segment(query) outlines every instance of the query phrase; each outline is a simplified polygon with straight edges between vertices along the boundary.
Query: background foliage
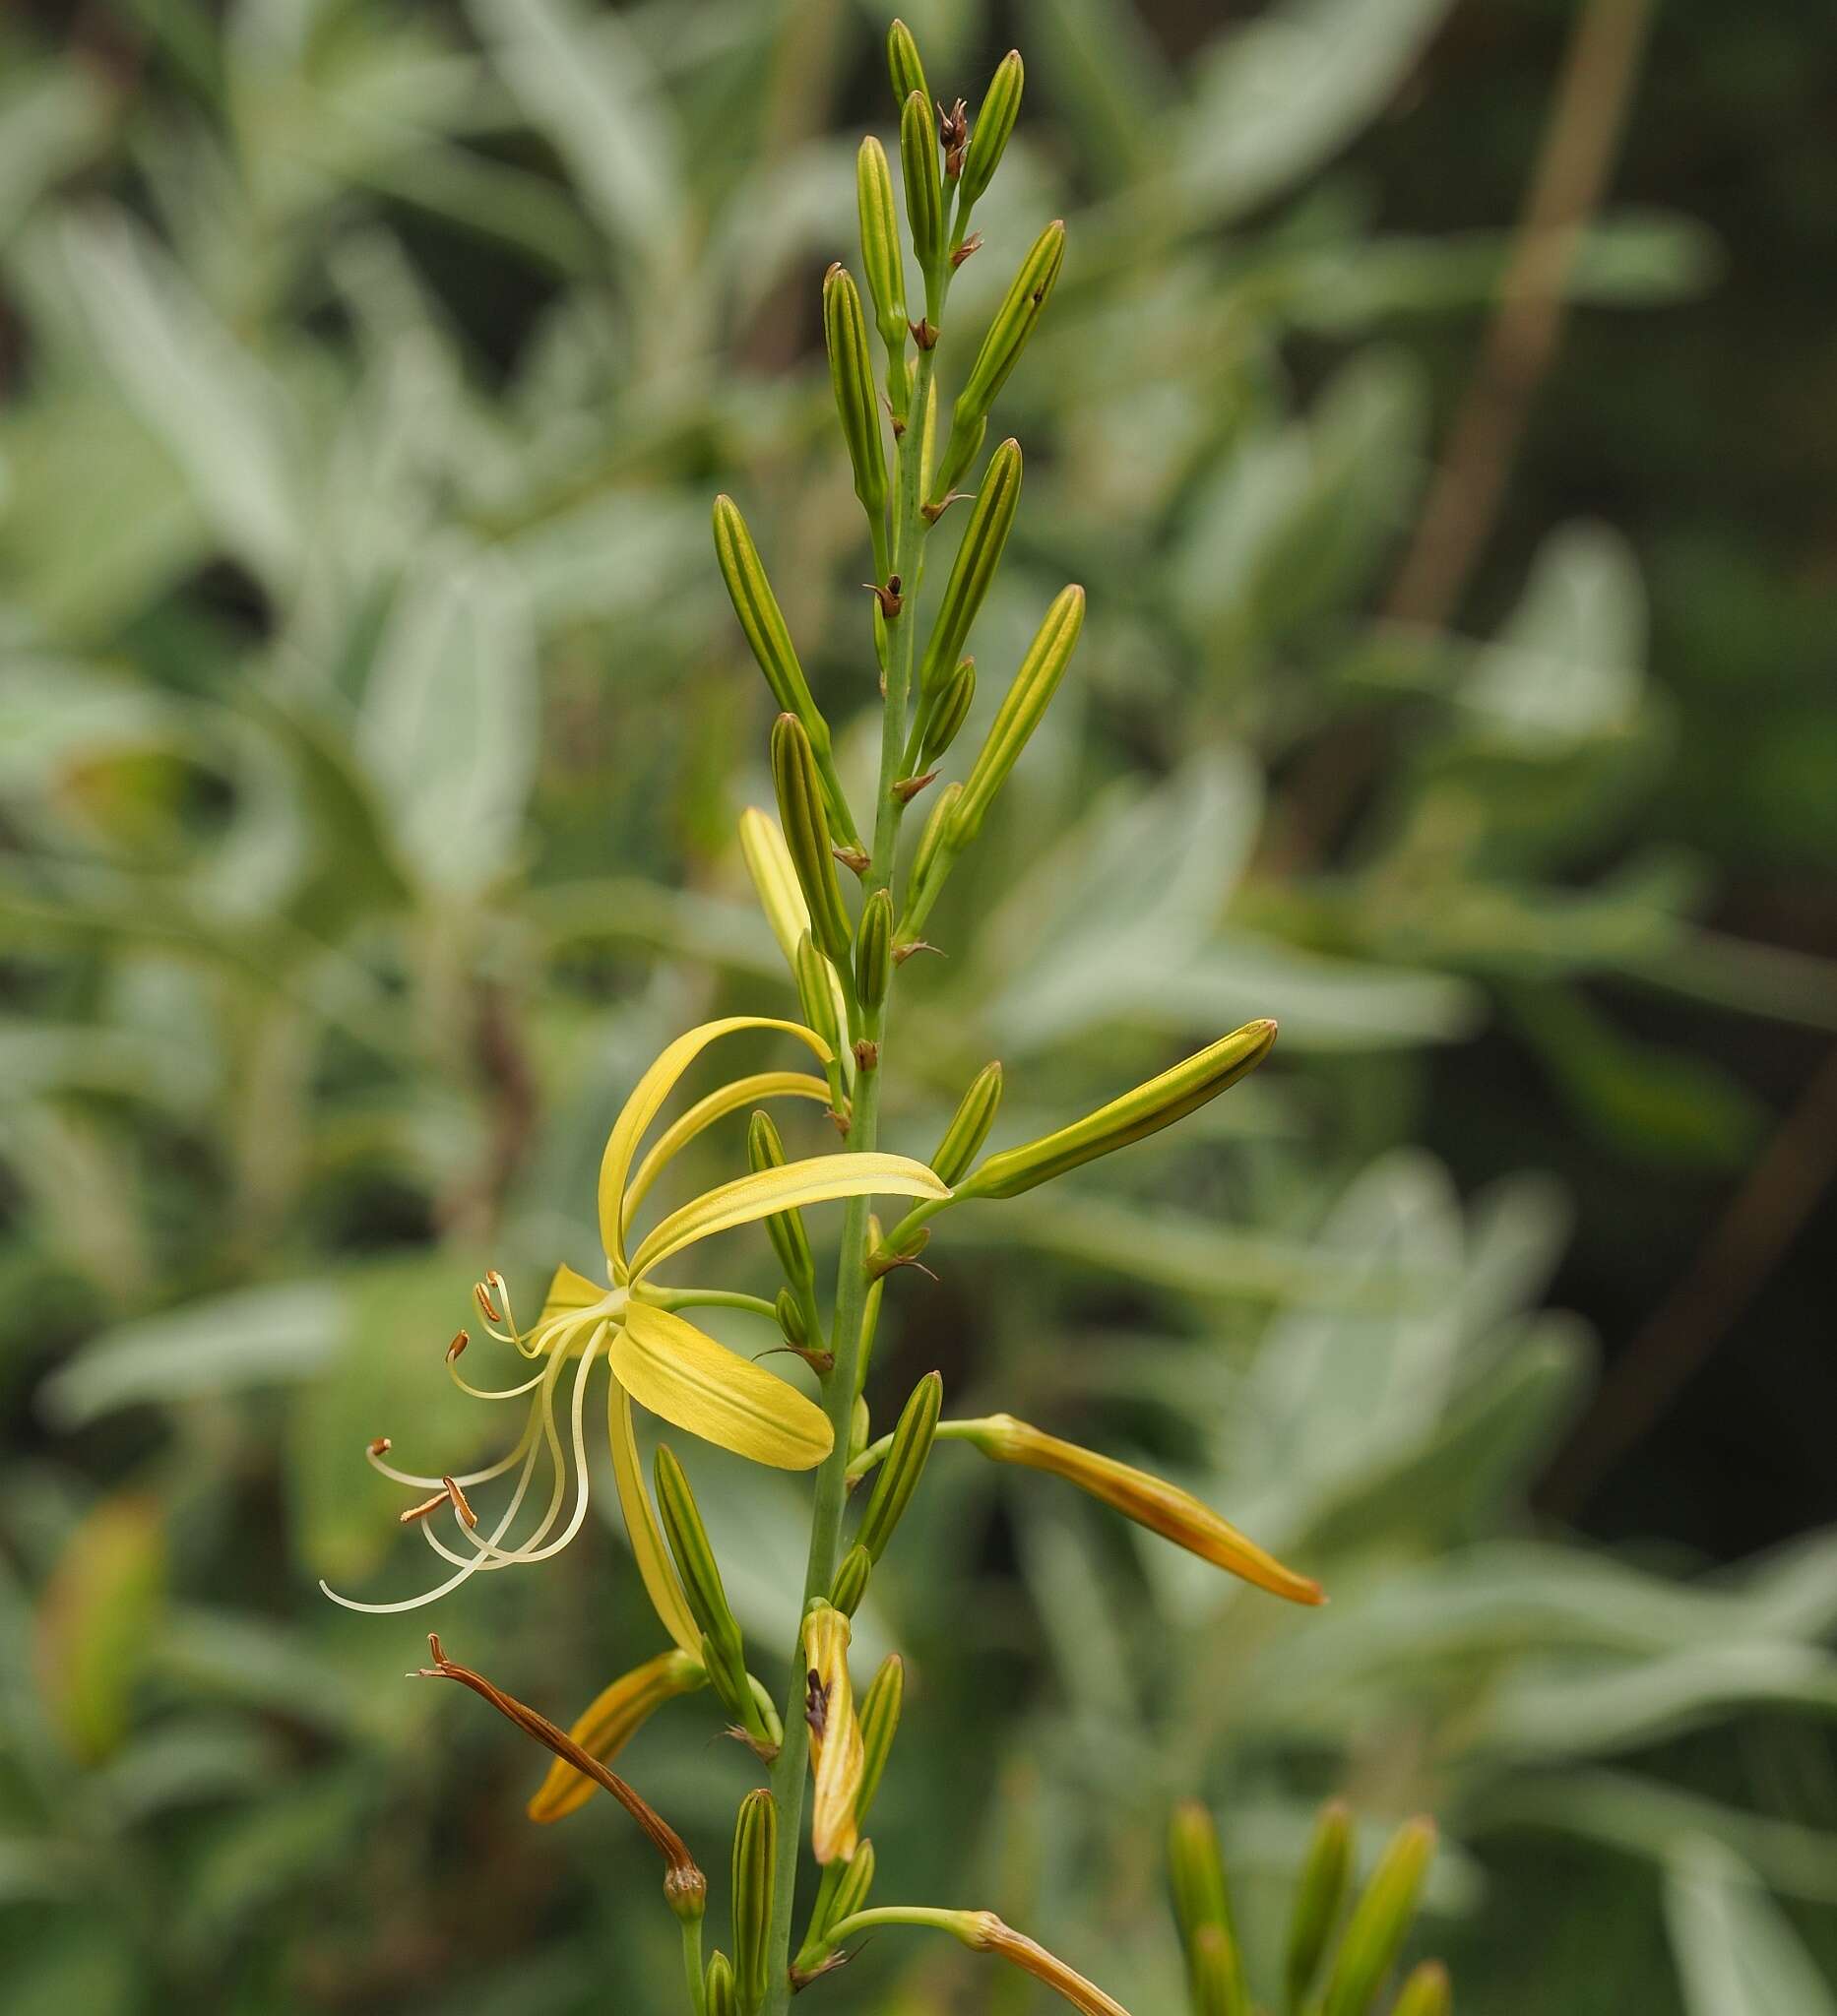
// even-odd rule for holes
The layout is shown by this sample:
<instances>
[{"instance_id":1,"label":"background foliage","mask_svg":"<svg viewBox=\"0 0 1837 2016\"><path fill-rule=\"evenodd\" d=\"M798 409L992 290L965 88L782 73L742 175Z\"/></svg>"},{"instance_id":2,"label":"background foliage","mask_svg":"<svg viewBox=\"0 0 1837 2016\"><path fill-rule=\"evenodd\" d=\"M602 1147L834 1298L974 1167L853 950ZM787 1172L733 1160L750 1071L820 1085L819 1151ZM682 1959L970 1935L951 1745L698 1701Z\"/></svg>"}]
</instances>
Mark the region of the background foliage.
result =
<instances>
[{"instance_id":1,"label":"background foliage","mask_svg":"<svg viewBox=\"0 0 1837 2016\"><path fill-rule=\"evenodd\" d=\"M1065 282L996 422L1028 446L1029 503L978 657L1011 661L1045 591L1080 578L1093 607L1078 667L975 866L954 883L899 1036L911 1072L890 1144L922 1154L971 1071L1003 1057L1015 1138L1253 1013L1282 1018L1279 1062L1181 1135L1041 1206L964 1224L890 1290L881 1350L943 1371L957 1411L997 1404L1176 1472L1333 1591L1324 1616L1293 1616L945 1451L862 1628L911 1654L913 1701L875 1844L904 1888L999 1908L1149 2012L1178 1998L1158 1844L1169 1800L1197 1791L1221 1812L1252 1940L1273 1937L1314 1799L1344 1790L1373 1824L1425 1805L1446 1829L1427 1927L1473 2010L1825 2016L1837 2003L1837 1542L1830 1536L1818 1068L1837 1023L1830 633L1829 158L1814 107L1837 46L1810 15L1674 3L1657 25L1620 171L1568 275L1572 320L1474 583L1445 627L1387 617L1387 595L1493 295L1573 17L1543 0L1297 0L1226 13L1101 0L910 4L933 79L974 90L1011 39L1029 56L1028 107L963 286L975 319L1044 215L1071 223ZM684 1016L790 999L730 844L737 809L761 798L768 705L721 598L706 528L715 489L742 497L833 721L869 699L861 664L821 648L862 571L816 340L816 277L853 243L853 141L887 115L876 13L836 0L594 9L566 0L120 0L14 14L0 37L0 1977L9 2010L649 2008L674 1958L639 1851L597 1808L549 1833L521 1819L538 1767L461 1704L400 1683L415 1629L334 1612L312 1587L403 1578L392 1494L360 1466L366 1439L462 1456L437 1359L476 1273L592 1251L589 1171L620 1089ZM456 1652L565 1720L658 1635L609 1528L540 1575L476 1582L435 1618ZM713 1458L696 1480L744 1618L796 1576L791 1502ZM966 1957L879 1943L827 1995L909 2012L1032 2006ZM665 1716L632 1752L632 1775L692 1838L729 1810L745 1765ZM1692 1268L1730 1239L1753 1297L1712 1319L1692 1382ZM1684 1314L1626 1344L1681 1281Z\"/></svg>"}]
</instances>

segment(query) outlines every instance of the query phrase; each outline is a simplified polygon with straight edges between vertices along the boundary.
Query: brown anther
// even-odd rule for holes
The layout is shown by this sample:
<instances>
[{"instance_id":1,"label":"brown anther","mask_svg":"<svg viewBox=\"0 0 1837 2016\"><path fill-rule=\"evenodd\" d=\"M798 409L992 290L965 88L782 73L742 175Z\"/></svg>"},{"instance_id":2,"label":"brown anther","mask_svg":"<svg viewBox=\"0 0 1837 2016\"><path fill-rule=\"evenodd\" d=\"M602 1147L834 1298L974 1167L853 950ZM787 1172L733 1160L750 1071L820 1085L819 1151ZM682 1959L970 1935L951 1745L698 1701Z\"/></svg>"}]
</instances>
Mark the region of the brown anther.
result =
<instances>
[{"instance_id":1,"label":"brown anther","mask_svg":"<svg viewBox=\"0 0 1837 2016\"><path fill-rule=\"evenodd\" d=\"M428 1499L402 1512L399 1516L399 1522L406 1526L423 1520L452 1502L444 1488Z\"/></svg>"},{"instance_id":2,"label":"brown anther","mask_svg":"<svg viewBox=\"0 0 1837 2016\"><path fill-rule=\"evenodd\" d=\"M446 1359L450 1363L457 1359L468 1347L470 1342L469 1334L463 1327L455 1335L446 1349Z\"/></svg>"},{"instance_id":3,"label":"brown anther","mask_svg":"<svg viewBox=\"0 0 1837 2016\"><path fill-rule=\"evenodd\" d=\"M920 939L906 942L893 950L893 958L895 965L902 965L914 955L926 951L941 957L949 957L941 949L928 941Z\"/></svg>"},{"instance_id":4,"label":"brown anther","mask_svg":"<svg viewBox=\"0 0 1837 2016\"><path fill-rule=\"evenodd\" d=\"M952 181L960 178L969 133L966 101L959 97L947 110L940 100L938 106L940 143L945 152L945 173Z\"/></svg>"},{"instance_id":5,"label":"brown anther","mask_svg":"<svg viewBox=\"0 0 1837 2016\"><path fill-rule=\"evenodd\" d=\"M917 322L909 322L909 327L918 350L928 351L934 348L940 334L939 328L924 318Z\"/></svg>"},{"instance_id":6,"label":"brown anther","mask_svg":"<svg viewBox=\"0 0 1837 2016\"><path fill-rule=\"evenodd\" d=\"M493 1298L493 1289L502 1291L503 1277L494 1271L483 1280L475 1284L474 1295L488 1323L501 1324L506 1320Z\"/></svg>"},{"instance_id":7,"label":"brown anther","mask_svg":"<svg viewBox=\"0 0 1837 2016\"><path fill-rule=\"evenodd\" d=\"M935 769L922 775L896 781L891 788L894 795L903 803L908 803L935 780L940 773Z\"/></svg>"},{"instance_id":8,"label":"brown anther","mask_svg":"<svg viewBox=\"0 0 1837 2016\"><path fill-rule=\"evenodd\" d=\"M371 1457L380 1457L389 1453L393 1446L391 1438L384 1436L379 1436L371 1441L368 1445L368 1452Z\"/></svg>"},{"instance_id":9,"label":"brown anther","mask_svg":"<svg viewBox=\"0 0 1837 2016\"><path fill-rule=\"evenodd\" d=\"M806 1675L805 1719L813 1734L820 1740L826 1734L829 1691L815 1669L808 1669Z\"/></svg>"},{"instance_id":10,"label":"brown anther","mask_svg":"<svg viewBox=\"0 0 1837 2016\"><path fill-rule=\"evenodd\" d=\"M899 615L903 607L903 597L901 591L901 578L897 575L892 575L886 584L862 583L862 587L875 597L883 618L891 620Z\"/></svg>"},{"instance_id":11,"label":"brown anther","mask_svg":"<svg viewBox=\"0 0 1837 2016\"><path fill-rule=\"evenodd\" d=\"M859 876L865 874L871 863L869 854L858 847L833 847L832 851L834 858Z\"/></svg>"},{"instance_id":12,"label":"brown anther","mask_svg":"<svg viewBox=\"0 0 1837 2016\"><path fill-rule=\"evenodd\" d=\"M982 248L983 241L982 235L979 230L953 248L949 256L953 269L957 269Z\"/></svg>"},{"instance_id":13,"label":"brown anther","mask_svg":"<svg viewBox=\"0 0 1837 2016\"><path fill-rule=\"evenodd\" d=\"M442 1481L445 1493L457 1514L470 1530L477 1526L476 1516L457 1480L451 1476L443 1476Z\"/></svg>"},{"instance_id":14,"label":"brown anther","mask_svg":"<svg viewBox=\"0 0 1837 2016\"><path fill-rule=\"evenodd\" d=\"M879 1060L879 1044L872 1040L862 1039L854 1043L854 1051L858 1067L864 1071L870 1071L876 1068Z\"/></svg>"}]
</instances>

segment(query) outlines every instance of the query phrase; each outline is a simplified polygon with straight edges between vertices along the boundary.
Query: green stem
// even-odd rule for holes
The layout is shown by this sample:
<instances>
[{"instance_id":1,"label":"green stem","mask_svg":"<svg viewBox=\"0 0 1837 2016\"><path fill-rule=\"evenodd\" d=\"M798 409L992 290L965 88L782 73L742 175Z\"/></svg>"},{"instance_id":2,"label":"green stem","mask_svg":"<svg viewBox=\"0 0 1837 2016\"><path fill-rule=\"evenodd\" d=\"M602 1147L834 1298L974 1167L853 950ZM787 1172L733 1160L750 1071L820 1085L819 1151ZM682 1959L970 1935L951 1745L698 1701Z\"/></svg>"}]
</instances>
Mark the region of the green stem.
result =
<instances>
[{"instance_id":1,"label":"green stem","mask_svg":"<svg viewBox=\"0 0 1837 2016\"><path fill-rule=\"evenodd\" d=\"M682 1922L683 1957L693 2016L706 2016L706 1981L702 1959L702 1938L703 1919L699 1915Z\"/></svg>"},{"instance_id":2,"label":"green stem","mask_svg":"<svg viewBox=\"0 0 1837 2016\"><path fill-rule=\"evenodd\" d=\"M977 1443L990 1433L990 1421L984 1418L938 1422L933 1440ZM850 1481L855 1482L869 1474L884 1460L892 1447L894 1436L889 1433L866 1447L849 1463L847 1475Z\"/></svg>"},{"instance_id":3,"label":"green stem","mask_svg":"<svg viewBox=\"0 0 1837 2016\"><path fill-rule=\"evenodd\" d=\"M710 1289L655 1289L647 1285L639 1291L640 1298L646 1302L671 1312L698 1306L732 1308L759 1315L777 1324L777 1307L771 1300L744 1292Z\"/></svg>"}]
</instances>

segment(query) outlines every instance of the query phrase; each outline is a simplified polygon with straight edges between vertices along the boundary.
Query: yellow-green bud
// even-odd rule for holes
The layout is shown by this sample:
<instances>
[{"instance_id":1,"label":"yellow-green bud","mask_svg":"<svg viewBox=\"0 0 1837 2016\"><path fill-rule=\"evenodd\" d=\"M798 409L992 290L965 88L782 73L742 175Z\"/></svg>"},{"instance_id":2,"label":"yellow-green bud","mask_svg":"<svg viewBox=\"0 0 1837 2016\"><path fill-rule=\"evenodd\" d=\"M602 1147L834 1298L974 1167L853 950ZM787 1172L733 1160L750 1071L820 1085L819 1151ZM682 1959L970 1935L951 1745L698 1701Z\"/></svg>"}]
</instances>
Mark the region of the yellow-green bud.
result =
<instances>
[{"instance_id":1,"label":"yellow-green bud","mask_svg":"<svg viewBox=\"0 0 1837 2016\"><path fill-rule=\"evenodd\" d=\"M864 1825L891 1753L903 1703L904 1666L897 1654L887 1656L859 1703L857 1717L863 1749L863 1769L855 1810L857 1826Z\"/></svg>"},{"instance_id":2,"label":"yellow-green bud","mask_svg":"<svg viewBox=\"0 0 1837 2016\"><path fill-rule=\"evenodd\" d=\"M732 498L718 494L712 511L718 562L740 626L780 709L799 719L813 747L826 753L830 746L830 730L814 702L778 602L749 531Z\"/></svg>"},{"instance_id":3,"label":"yellow-green bud","mask_svg":"<svg viewBox=\"0 0 1837 2016\"><path fill-rule=\"evenodd\" d=\"M820 948L841 968L851 957L851 931L839 885L819 778L811 744L800 720L792 713L783 713L775 721L771 738L771 758L782 830L810 914L812 934Z\"/></svg>"},{"instance_id":4,"label":"yellow-green bud","mask_svg":"<svg viewBox=\"0 0 1837 2016\"><path fill-rule=\"evenodd\" d=\"M1334 1801L1321 1808L1301 1871L1292 1913L1287 1959L1287 1985L1291 2006L1299 2007L1310 1992L1343 1906L1351 1873L1353 1833L1349 1812L1343 1803Z\"/></svg>"},{"instance_id":5,"label":"yellow-green bud","mask_svg":"<svg viewBox=\"0 0 1837 2016\"><path fill-rule=\"evenodd\" d=\"M1392 2016L1451 2016L1452 2006L1451 1984L1446 1970L1439 1962L1425 1962L1414 1970L1405 1983L1392 2011Z\"/></svg>"},{"instance_id":6,"label":"yellow-green bud","mask_svg":"<svg viewBox=\"0 0 1837 2016\"><path fill-rule=\"evenodd\" d=\"M714 1553L685 1473L667 1444L658 1445L654 1472L660 1518L678 1570L690 1610L713 1651L712 1679L732 1678L744 1689L744 1649L740 1628L731 1611Z\"/></svg>"},{"instance_id":7,"label":"yellow-green bud","mask_svg":"<svg viewBox=\"0 0 1837 2016\"><path fill-rule=\"evenodd\" d=\"M771 1923L773 1912L778 1832L777 1811L771 1793L762 1787L749 1792L739 1805L733 1845L732 1869L732 1925L736 2002L743 2016L750 2016L763 2005L769 1984Z\"/></svg>"},{"instance_id":8,"label":"yellow-green bud","mask_svg":"<svg viewBox=\"0 0 1837 2016\"><path fill-rule=\"evenodd\" d=\"M921 769L929 769L945 754L962 729L974 702L976 687L975 659L966 657L944 683L925 727L920 754Z\"/></svg>"},{"instance_id":9,"label":"yellow-green bud","mask_svg":"<svg viewBox=\"0 0 1837 2016\"><path fill-rule=\"evenodd\" d=\"M1003 1088L1003 1069L998 1060L987 1063L972 1082L930 1161L932 1169L946 1185L954 1185L968 1168L985 1142L999 1108Z\"/></svg>"},{"instance_id":10,"label":"yellow-green bud","mask_svg":"<svg viewBox=\"0 0 1837 2016\"><path fill-rule=\"evenodd\" d=\"M732 1966L725 1952L717 1949L709 1961L706 1978L707 2016L738 2016L735 1984Z\"/></svg>"},{"instance_id":11,"label":"yellow-green bud","mask_svg":"<svg viewBox=\"0 0 1837 2016\"><path fill-rule=\"evenodd\" d=\"M977 837L989 804L1008 776L1050 702L1079 638L1085 611L1084 590L1075 585L1066 588L1050 606L1004 699L967 780L952 820L949 844L959 852Z\"/></svg>"},{"instance_id":12,"label":"yellow-green bud","mask_svg":"<svg viewBox=\"0 0 1837 2016\"><path fill-rule=\"evenodd\" d=\"M1032 247L989 326L956 405L951 434L936 488L926 493L934 503L958 481L971 465L980 445L989 409L1024 348L1045 309L1062 266L1065 237L1063 220L1053 220Z\"/></svg>"},{"instance_id":13,"label":"yellow-green bud","mask_svg":"<svg viewBox=\"0 0 1837 2016\"><path fill-rule=\"evenodd\" d=\"M1435 1828L1426 1818L1408 1821L1391 1840L1359 1900L1342 1938L1325 1993L1322 2016L1366 2016L1391 1971L1414 1917L1419 1894L1435 1847Z\"/></svg>"},{"instance_id":14,"label":"yellow-green bud","mask_svg":"<svg viewBox=\"0 0 1837 2016\"><path fill-rule=\"evenodd\" d=\"M864 1546L857 1544L849 1550L836 1572L828 1599L832 1606L847 1616L853 1617L862 1601L874 1562L873 1557Z\"/></svg>"},{"instance_id":15,"label":"yellow-green bud","mask_svg":"<svg viewBox=\"0 0 1837 2016\"><path fill-rule=\"evenodd\" d=\"M892 964L893 908L890 893L882 888L867 899L862 910L856 945L856 982L858 997L864 1008L875 1009L885 1000L890 982Z\"/></svg>"},{"instance_id":16,"label":"yellow-green bud","mask_svg":"<svg viewBox=\"0 0 1837 2016\"><path fill-rule=\"evenodd\" d=\"M975 120L960 176L960 217L967 217L970 208L987 190L1017 121L1024 83L1024 66L1018 50L1010 50L996 69Z\"/></svg>"},{"instance_id":17,"label":"yellow-green bud","mask_svg":"<svg viewBox=\"0 0 1837 2016\"><path fill-rule=\"evenodd\" d=\"M991 455L952 566L921 665L919 690L928 697L941 688L957 663L997 568L1014 520L1021 487L1022 456L1018 443L1009 438Z\"/></svg>"},{"instance_id":18,"label":"yellow-green bud","mask_svg":"<svg viewBox=\"0 0 1837 2016\"><path fill-rule=\"evenodd\" d=\"M961 799L963 787L954 781L942 790L923 829L913 858L908 883L910 905L925 887L932 875L944 847L946 831L952 824L956 808Z\"/></svg>"},{"instance_id":19,"label":"yellow-green bud","mask_svg":"<svg viewBox=\"0 0 1837 2016\"><path fill-rule=\"evenodd\" d=\"M807 1325L801 1306L790 1287L780 1289L775 1301L775 1312L780 1329L786 1340L793 1349L802 1349L807 1341Z\"/></svg>"},{"instance_id":20,"label":"yellow-green bud","mask_svg":"<svg viewBox=\"0 0 1837 2016\"><path fill-rule=\"evenodd\" d=\"M880 411L860 300L854 280L839 262L828 269L823 287L824 332L835 400L854 473L855 492L871 521L878 522L886 507L887 485Z\"/></svg>"},{"instance_id":21,"label":"yellow-green bud","mask_svg":"<svg viewBox=\"0 0 1837 2016\"><path fill-rule=\"evenodd\" d=\"M1170 1823L1169 1864L1175 1911L1187 1956L1190 1985L1197 2016L1249 2016L1250 2005L1235 1934L1219 1839L1211 1813L1197 1801L1187 1800L1175 1807Z\"/></svg>"},{"instance_id":22,"label":"yellow-green bud","mask_svg":"<svg viewBox=\"0 0 1837 2016\"><path fill-rule=\"evenodd\" d=\"M767 1230L786 1277L794 1288L807 1291L814 1283L814 1259L800 1213L795 1208L767 1216ZM762 1109L754 1110L748 1125L748 1160L753 1172L784 1166L787 1160L781 1138L772 1117Z\"/></svg>"},{"instance_id":23,"label":"yellow-green bud","mask_svg":"<svg viewBox=\"0 0 1837 2016\"><path fill-rule=\"evenodd\" d=\"M945 223L940 176L936 117L930 99L915 91L907 97L902 108L900 138L909 226L917 261L927 278L937 273L943 255Z\"/></svg>"},{"instance_id":24,"label":"yellow-green bud","mask_svg":"<svg viewBox=\"0 0 1837 2016\"><path fill-rule=\"evenodd\" d=\"M864 271L879 333L891 353L901 353L909 333L905 293L904 254L898 228L890 167L880 141L870 135L863 140L857 155L857 207Z\"/></svg>"},{"instance_id":25,"label":"yellow-green bud","mask_svg":"<svg viewBox=\"0 0 1837 2016\"><path fill-rule=\"evenodd\" d=\"M915 38L904 21L896 18L890 26L888 40L889 73L896 102L902 105L917 92L929 106L930 94L924 70Z\"/></svg>"},{"instance_id":26,"label":"yellow-green bud","mask_svg":"<svg viewBox=\"0 0 1837 2016\"><path fill-rule=\"evenodd\" d=\"M1247 1074L1268 1055L1278 1034L1275 1021L1264 1019L1246 1025L1152 1080L1064 1129L989 1157L965 1182L954 1186L959 1197L1010 1197L1164 1129L1204 1104Z\"/></svg>"},{"instance_id":27,"label":"yellow-green bud","mask_svg":"<svg viewBox=\"0 0 1837 2016\"><path fill-rule=\"evenodd\" d=\"M852 1460L867 1446L871 1434L869 1407L864 1397L857 1393L852 1417L850 1443L850 1456Z\"/></svg>"},{"instance_id":28,"label":"yellow-green bud","mask_svg":"<svg viewBox=\"0 0 1837 2016\"><path fill-rule=\"evenodd\" d=\"M875 1857L871 1842L863 1839L858 1844L855 1858L850 1863L831 1866L840 1867L842 1872L833 1892L824 1930L865 1907L875 1874Z\"/></svg>"},{"instance_id":29,"label":"yellow-green bud","mask_svg":"<svg viewBox=\"0 0 1837 2016\"><path fill-rule=\"evenodd\" d=\"M941 1374L933 1370L920 1379L913 1390L897 1423L888 1455L880 1466L875 1486L856 1537L859 1544L877 1563L919 1481L933 1442L941 1409L943 1390Z\"/></svg>"},{"instance_id":30,"label":"yellow-green bud","mask_svg":"<svg viewBox=\"0 0 1837 2016\"><path fill-rule=\"evenodd\" d=\"M841 1027L836 1008L837 987L834 967L816 947L809 932L800 935L793 959L793 973L798 995L800 1012L805 1023L826 1044L833 1055L841 1048Z\"/></svg>"}]
</instances>

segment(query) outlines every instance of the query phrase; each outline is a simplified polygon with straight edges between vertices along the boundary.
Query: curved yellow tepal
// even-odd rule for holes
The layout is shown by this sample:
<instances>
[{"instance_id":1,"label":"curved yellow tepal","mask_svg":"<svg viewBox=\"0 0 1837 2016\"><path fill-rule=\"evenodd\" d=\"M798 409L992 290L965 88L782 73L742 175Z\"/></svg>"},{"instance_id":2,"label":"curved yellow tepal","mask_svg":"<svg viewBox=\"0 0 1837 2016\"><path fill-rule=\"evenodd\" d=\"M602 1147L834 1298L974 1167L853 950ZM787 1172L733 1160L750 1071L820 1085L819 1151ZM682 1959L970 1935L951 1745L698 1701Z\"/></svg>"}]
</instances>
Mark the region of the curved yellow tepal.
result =
<instances>
[{"instance_id":1,"label":"curved yellow tepal","mask_svg":"<svg viewBox=\"0 0 1837 2016\"><path fill-rule=\"evenodd\" d=\"M568 1731L573 1740L601 1763L610 1763L647 1719L666 1701L701 1688L708 1678L700 1661L674 1646L609 1684ZM528 1802L528 1817L540 1824L554 1823L589 1802L598 1785L565 1759L557 1756L540 1788Z\"/></svg>"},{"instance_id":2,"label":"curved yellow tepal","mask_svg":"<svg viewBox=\"0 0 1837 2016\"><path fill-rule=\"evenodd\" d=\"M789 1470L811 1470L829 1454L834 1439L829 1420L819 1408L778 1376L728 1351L681 1317L652 1305L634 1302L608 1350L613 1375L638 1403L684 1430L764 1466Z\"/></svg>"},{"instance_id":3,"label":"curved yellow tepal","mask_svg":"<svg viewBox=\"0 0 1837 2016\"><path fill-rule=\"evenodd\" d=\"M741 852L764 914L789 966L794 969L798 940L809 928L809 913L782 831L771 815L756 807L748 807L739 815L738 830Z\"/></svg>"},{"instance_id":4,"label":"curved yellow tepal","mask_svg":"<svg viewBox=\"0 0 1837 2016\"><path fill-rule=\"evenodd\" d=\"M557 1268L548 1286L538 1320L538 1327L561 1315L584 1312L607 1299L608 1290L563 1264Z\"/></svg>"},{"instance_id":5,"label":"curved yellow tepal","mask_svg":"<svg viewBox=\"0 0 1837 2016\"><path fill-rule=\"evenodd\" d=\"M879 1152L811 1158L761 1170L711 1189L663 1220L644 1239L630 1263L632 1281L687 1246L713 1234L783 1211L862 1195L898 1195L938 1201L952 1194L928 1166L902 1156Z\"/></svg>"},{"instance_id":6,"label":"curved yellow tepal","mask_svg":"<svg viewBox=\"0 0 1837 2016\"><path fill-rule=\"evenodd\" d=\"M826 1080L807 1073L779 1071L753 1074L719 1087L674 1120L658 1139L630 1180L624 1200L623 1219L627 1230L633 1215L668 1162L713 1123L737 1110L776 1098L803 1098L827 1104L832 1097Z\"/></svg>"},{"instance_id":7,"label":"curved yellow tepal","mask_svg":"<svg viewBox=\"0 0 1837 2016\"><path fill-rule=\"evenodd\" d=\"M616 1488L634 1559L653 1608L677 1647L699 1665L701 1660L701 1633L689 1608L673 1563L667 1551L643 1476L636 1443L630 1397L615 1375L608 1383L608 1433Z\"/></svg>"}]
</instances>

